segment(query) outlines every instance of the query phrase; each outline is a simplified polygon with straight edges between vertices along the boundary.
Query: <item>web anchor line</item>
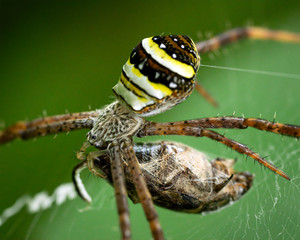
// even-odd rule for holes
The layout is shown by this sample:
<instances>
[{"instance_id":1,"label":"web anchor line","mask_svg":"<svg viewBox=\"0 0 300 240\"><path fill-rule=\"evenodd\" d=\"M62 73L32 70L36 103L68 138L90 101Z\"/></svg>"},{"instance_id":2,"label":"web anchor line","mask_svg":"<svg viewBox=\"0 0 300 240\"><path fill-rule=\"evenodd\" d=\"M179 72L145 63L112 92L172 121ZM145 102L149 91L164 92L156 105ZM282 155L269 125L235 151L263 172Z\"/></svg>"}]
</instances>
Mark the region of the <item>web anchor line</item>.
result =
<instances>
[{"instance_id":1,"label":"web anchor line","mask_svg":"<svg viewBox=\"0 0 300 240\"><path fill-rule=\"evenodd\" d=\"M209 65L201 64L201 67L215 68L218 69L226 70L237 71L250 73L257 74L272 76L279 77L283 77L293 79L299 79L300 81L300 76L296 74L285 73L277 72L272 72L259 70L247 69L239 68L229 67L219 66Z\"/></svg>"}]
</instances>

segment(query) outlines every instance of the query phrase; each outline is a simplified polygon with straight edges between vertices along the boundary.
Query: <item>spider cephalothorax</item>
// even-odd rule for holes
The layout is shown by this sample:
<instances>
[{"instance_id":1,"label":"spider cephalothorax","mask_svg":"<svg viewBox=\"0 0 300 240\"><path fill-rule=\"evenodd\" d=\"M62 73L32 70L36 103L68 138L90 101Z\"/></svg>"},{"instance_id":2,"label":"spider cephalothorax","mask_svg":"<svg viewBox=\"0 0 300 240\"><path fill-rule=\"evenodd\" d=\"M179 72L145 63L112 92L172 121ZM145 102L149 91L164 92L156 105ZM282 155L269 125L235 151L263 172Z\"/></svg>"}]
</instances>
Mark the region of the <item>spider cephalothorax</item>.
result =
<instances>
[{"instance_id":1,"label":"spider cephalothorax","mask_svg":"<svg viewBox=\"0 0 300 240\"><path fill-rule=\"evenodd\" d=\"M144 120L140 117L134 114L117 101L108 106L104 109L99 111L99 115L94 121L93 127L87 135L87 139L90 143L96 147L102 149L103 145L107 146L107 142L108 143L114 140L121 139L129 136L133 136L144 124Z\"/></svg>"},{"instance_id":2,"label":"spider cephalothorax","mask_svg":"<svg viewBox=\"0 0 300 240\"><path fill-rule=\"evenodd\" d=\"M128 190L128 194L133 201L141 203L150 226L153 238L161 240L164 236L152 201L163 207L179 211L195 212L212 211L230 202L238 199L251 187L253 176L248 173L234 173L232 169L233 162L217 159L209 163L204 155L186 146L171 142L155 143L148 145L133 144L133 137L142 137L156 135L181 135L199 137L206 137L219 142L240 153L247 155L270 169L286 179L291 178L249 148L210 129L219 128L230 128L245 129L249 127L298 138L300 137L300 126L272 122L256 118L223 117L209 118L162 123L147 121L141 117L158 114L169 109L182 101L191 94L195 84L197 88L211 103L216 104L194 79L200 64L200 58L198 54L214 50L225 44L244 38L254 38L278 40L300 43L300 36L292 33L251 27L231 30L209 40L194 44L189 37L180 35L158 36L145 39L133 49L129 59L123 67L119 82L113 88L117 100L103 109L94 111L46 117L28 122L20 122L0 132L0 143L5 143L16 138L25 139L78 129L90 129L86 141L76 156L82 162L74 168L73 178L78 194L89 203L91 199L80 182L79 173L86 166L94 175L107 179L114 186L122 239L130 239L131 236L126 186ZM100 151L86 153L87 148L92 145ZM187 180L191 180L188 184L184 184Z\"/></svg>"}]
</instances>

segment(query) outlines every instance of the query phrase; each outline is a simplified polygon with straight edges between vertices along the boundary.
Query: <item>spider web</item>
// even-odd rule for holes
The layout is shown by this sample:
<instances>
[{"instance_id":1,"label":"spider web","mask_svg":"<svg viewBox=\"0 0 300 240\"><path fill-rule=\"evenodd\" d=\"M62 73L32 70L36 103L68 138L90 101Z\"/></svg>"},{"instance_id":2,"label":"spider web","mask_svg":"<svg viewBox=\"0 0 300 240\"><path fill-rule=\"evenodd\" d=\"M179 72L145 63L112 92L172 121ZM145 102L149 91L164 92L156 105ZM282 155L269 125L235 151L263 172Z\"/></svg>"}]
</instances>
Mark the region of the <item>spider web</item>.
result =
<instances>
[{"instance_id":1,"label":"spider web","mask_svg":"<svg viewBox=\"0 0 300 240\"><path fill-rule=\"evenodd\" d=\"M233 205L216 212L205 215L196 215L172 212L159 208L158 212L166 235L174 239L289 239L297 239L299 235L300 223L299 219L300 213L300 204L299 200L300 192L300 155L299 142L287 137L281 138L273 134L268 134L248 129L246 138L240 130L236 130L229 136L240 142L250 142L255 138L255 150L263 156L269 156L267 160L274 159L273 163L281 169L287 171L292 178L290 183L256 164L252 164L251 160L247 160L223 147L204 139L190 140L190 139L174 137L175 141L183 141L196 148L207 148L206 143L214 148L221 149L219 154L212 154L209 150L205 153L214 158L221 155L231 157L230 154L238 158L237 169L243 171L247 170L257 175L249 192ZM73 231L83 225L87 231L100 231L104 236L107 231L112 239L117 238L119 234L118 224L112 188L107 185L105 181L101 181L86 172L83 179L93 198L93 203L89 208L77 198L71 184L60 185L51 193L41 191L33 196L27 195L19 198L17 202L3 211L0 219L1 239L9 239L14 238L14 231L27 221L24 239L38 239L46 233L52 234L65 231L64 239L74 239ZM131 205L131 215L136 216L132 219L133 231L137 239L142 237L147 226L140 205ZM83 219L98 222L93 228L85 225ZM116 215L107 222L102 218L112 214ZM63 219L70 221L67 228L62 228L65 224ZM77 237L84 237L85 231L82 231ZM68 190L58 191L66 186ZM226 136L230 135L230 131L225 131ZM297 117L289 119L293 122ZM139 228L145 229L139 233ZM177 115L176 111L170 115ZM47 226L51 226L51 231Z\"/></svg>"},{"instance_id":2,"label":"spider web","mask_svg":"<svg viewBox=\"0 0 300 240\"><path fill-rule=\"evenodd\" d=\"M281 168L294 169L291 174L294 176L290 184L288 185L278 177L273 177L268 173L257 179L257 176L251 190L240 201L229 207L222 210L215 214L220 216L205 216L204 224L195 224L191 230L191 234L185 239L197 239L200 235L202 239L230 239L297 239L299 236L299 190L299 165L291 163L282 164ZM282 153L278 155L278 159L284 160L285 163L289 159L295 160L299 162L299 150L295 150L297 143L290 143ZM214 226L213 231L207 231L206 227L212 226L215 221L219 222ZM263 151L262 153L274 150L274 146L270 145L268 150Z\"/></svg>"},{"instance_id":3,"label":"spider web","mask_svg":"<svg viewBox=\"0 0 300 240\"><path fill-rule=\"evenodd\" d=\"M174 231L175 233L177 228L182 228L181 234L177 234L173 239L250 239L296 239L299 235L299 211L300 207L299 198L300 194L299 153L298 142L290 142L285 146L284 151L277 155L277 162L282 162L281 169L288 169L292 170L289 174L293 177L290 183L287 182L271 173L264 173L257 177L251 190L241 199L232 205L221 210L207 215L195 215L170 212L159 208L159 212L167 236L171 236ZM21 198L12 206L4 211L0 218L1 228L6 230L1 238L8 239L13 235L13 231L20 222L24 216L20 216L23 206L26 210L25 215L32 214L31 221L26 232L25 239L36 239L38 235L35 228L40 228L40 224L53 226L56 221L59 221L71 213L75 218L67 231L72 232L75 226L79 224L75 219L91 213L96 213L102 216L104 215L103 210L115 212L112 189L103 184L98 192L99 184L95 184L94 178L87 175L85 179L88 189L93 189L94 197L92 206L86 207L75 199L75 192L72 183L60 185L51 195L44 191L32 196L26 195ZM275 150L275 145L270 145L266 150L261 141L258 148L263 148L262 154ZM114 223L113 225L109 227L109 231L114 231L111 236L118 235L118 225ZM141 212L140 205L130 207L135 209L133 214L139 214L135 211ZM9 218L18 219L9 223ZM164 226L164 222L168 222L168 226ZM59 223L55 232L59 230ZM183 221L188 227L182 225ZM69 238L75 237L70 234ZM74 214L74 209L78 210ZM172 214L171 218L167 217Z\"/></svg>"}]
</instances>

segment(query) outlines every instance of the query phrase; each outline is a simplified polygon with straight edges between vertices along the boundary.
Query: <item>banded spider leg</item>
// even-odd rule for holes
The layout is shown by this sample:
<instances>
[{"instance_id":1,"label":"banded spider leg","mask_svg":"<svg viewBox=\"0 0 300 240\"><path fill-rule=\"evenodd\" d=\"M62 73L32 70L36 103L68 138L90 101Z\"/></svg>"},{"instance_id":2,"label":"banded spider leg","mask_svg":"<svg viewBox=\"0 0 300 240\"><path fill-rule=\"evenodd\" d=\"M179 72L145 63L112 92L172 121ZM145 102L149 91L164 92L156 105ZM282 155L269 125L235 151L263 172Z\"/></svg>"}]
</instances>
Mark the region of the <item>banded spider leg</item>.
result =
<instances>
[{"instance_id":1,"label":"banded spider leg","mask_svg":"<svg viewBox=\"0 0 300 240\"><path fill-rule=\"evenodd\" d=\"M300 126L276 123L261 119L255 118L220 117L218 118L207 118L174 122L159 123L148 121L145 124L143 129L138 132L137 136L142 137L156 135L181 135L199 137L206 137L224 144L237 152L247 155L288 180L291 180L285 173L280 170L251 150L245 145L244 145L206 128L226 128L230 129L234 128L241 129L245 129L248 127L252 127L257 129L294 137L299 138L300 136Z\"/></svg>"},{"instance_id":2,"label":"banded spider leg","mask_svg":"<svg viewBox=\"0 0 300 240\"><path fill-rule=\"evenodd\" d=\"M264 40L268 40L284 42L295 43L300 44L300 35L298 34L285 31L276 31L265 28L257 27L241 27L239 28L232 29L217 35L209 39L198 42L196 44L197 51L199 55L208 53L217 50L226 45L245 39ZM219 106L217 102L202 86L199 81L195 81L195 87L196 91L202 95L209 103L216 107Z\"/></svg>"},{"instance_id":3,"label":"banded spider leg","mask_svg":"<svg viewBox=\"0 0 300 240\"><path fill-rule=\"evenodd\" d=\"M129 170L129 176L133 182L139 199L143 207L147 219L150 225L151 232L154 239L164 239L163 233L160 224L158 220L158 216L154 207L151 195L146 184L133 148L133 144L131 139L127 138L120 141L115 140L108 144L107 148L106 148L109 153L112 179L113 186L115 191L116 202L118 210L120 228L122 235L122 239L130 239L131 237L128 202L127 199L127 192L125 182L123 166L123 162L127 163ZM77 158L82 161L73 169L72 178L77 192L82 199L89 203L91 202L91 198L86 191L79 177L81 170L88 167L90 172L99 177L106 178L106 175L100 173L94 165L94 159L101 155L101 151L90 152L85 157L85 152L90 145L89 143L85 142L77 154Z\"/></svg>"}]
</instances>

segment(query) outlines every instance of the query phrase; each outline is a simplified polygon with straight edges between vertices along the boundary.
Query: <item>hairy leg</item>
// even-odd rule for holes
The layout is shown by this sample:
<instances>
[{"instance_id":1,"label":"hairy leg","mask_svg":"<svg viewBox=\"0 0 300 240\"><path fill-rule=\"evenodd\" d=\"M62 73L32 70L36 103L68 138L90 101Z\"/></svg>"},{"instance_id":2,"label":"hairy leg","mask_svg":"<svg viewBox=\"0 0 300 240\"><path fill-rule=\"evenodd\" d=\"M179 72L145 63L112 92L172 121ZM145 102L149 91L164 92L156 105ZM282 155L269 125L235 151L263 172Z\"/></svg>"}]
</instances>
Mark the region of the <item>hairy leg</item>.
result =
<instances>
[{"instance_id":1,"label":"hairy leg","mask_svg":"<svg viewBox=\"0 0 300 240\"><path fill-rule=\"evenodd\" d=\"M141 137L153 135L180 135L200 137L207 137L211 139L222 143L234 150L238 152L246 155L257 161L286 179L291 180L285 173L278 169L270 163L256 153L249 149L247 146L230 139L229 139L222 135L208 129L204 129L205 127L210 128L219 128L227 126L227 128L239 128L243 129L247 127L247 125L235 124L230 125L231 121L228 123L220 121L221 120L217 118L213 119L220 124L211 125L210 118L208 118L203 120L203 125L201 125L203 119L194 120L178 122L164 123L147 122L144 128L139 132L137 136ZM300 126L287 125L274 123L259 119L258 120L259 123L263 123L262 126L253 124L248 125L262 130L265 130L288 135L298 137L300 132ZM238 123L243 123L245 119L240 118ZM269 124L274 127L265 128ZM250 123L252 123L252 118L249 119Z\"/></svg>"},{"instance_id":2,"label":"hairy leg","mask_svg":"<svg viewBox=\"0 0 300 240\"><path fill-rule=\"evenodd\" d=\"M122 234L122 239L130 239L131 237L130 224L129 215L129 211L127 198L127 194L124 175L122 164L122 160L123 161L121 152L119 144L117 141L114 141L108 146L109 154L110 152L111 170L112 175L114 190L115 188L115 193L116 201L118 209L119 221Z\"/></svg>"},{"instance_id":3,"label":"hairy leg","mask_svg":"<svg viewBox=\"0 0 300 240\"><path fill-rule=\"evenodd\" d=\"M202 41L196 43L196 47L199 54L207 53L218 49L228 44L233 43L239 41L243 39L252 39L269 40L287 42L296 43L300 43L300 34L292 33L284 31L276 31L264 28L256 27L246 27L242 28L238 28L227 31L216 36L210 39ZM217 103L201 85L197 81L195 86L197 91L210 103L217 108Z\"/></svg>"},{"instance_id":4,"label":"hairy leg","mask_svg":"<svg viewBox=\"0 0 300 240\"><path fill-rule=\"evenodd\" d=\"M144 210L147 219L150 225L152 235L155 240L160 240L164 239L163 232L161 228L155 208L153 203L152 198L145 181L143 176L137 159L131 142L128 138L123 144L122 149L125 154L126 158L126 162L128 163L129 171L137 192L139 198Z\"/></svg>"},{"instance_id":5,"label":"hairy leg","mask_svg":"<svg viewBox=\"0 0 300 240\"><path fill-rule=\"evenodd\" d=\"M4 144L17 138L26 139L58 133L63 132L67 132L78 129L91 129L93 126L93 118L99 115L99 111L92 111L90 112L85 112L69 114L60 115L42 118L31 121L25 122L19 122L7 128L0 132L0 144Z\"/></svg>"},{"instance_id":6,"label":"hairy leg","mask_svg":"<svg viewBox=\"0 0 300 240\"><path fill-rule=\"evenodd\" d=\"M216 50L225 45L236 42L243 39L252 39L269 40L287 42L296 43L300 43L300 34L292 33L284 31L276 31L265 28L255 27L246 27L242 28L237 28L227 31L216 36L208 40L202 41L195 44L199 54L205 53Z\"/></svg>"},{"instance_id":7,"label":"hairy leg","mask_svg":"<svg viewBox=\"0 0 300 240\"><path fill-rule=\"evenodd\" d=\"M139 135L142 134L142 136L151 135L184 135L185 132L195 128L200 128L198 129L206 128L210 128L245 129L250 127L275 133L298 138L300 137L300 126L296 125L285 124L272 122L263 119L255 118L226 117L214 117L212 118L204 118L192 120L188 120L176 122L170 122L162 123L147 121L144 128L139 132ZM173 134L163 134L169 131Z\"/></svg>"}]
</instances>

